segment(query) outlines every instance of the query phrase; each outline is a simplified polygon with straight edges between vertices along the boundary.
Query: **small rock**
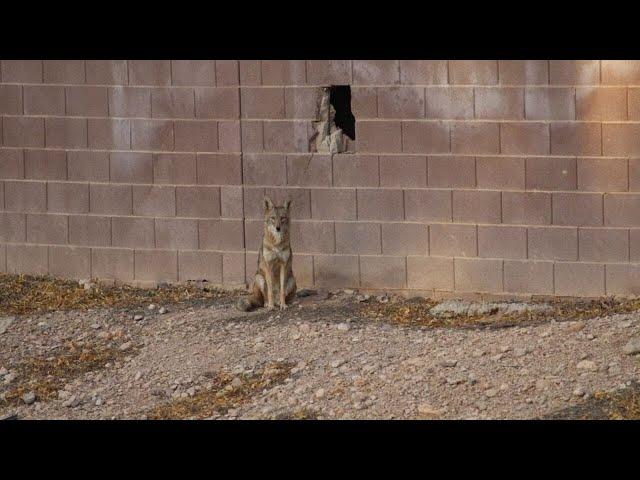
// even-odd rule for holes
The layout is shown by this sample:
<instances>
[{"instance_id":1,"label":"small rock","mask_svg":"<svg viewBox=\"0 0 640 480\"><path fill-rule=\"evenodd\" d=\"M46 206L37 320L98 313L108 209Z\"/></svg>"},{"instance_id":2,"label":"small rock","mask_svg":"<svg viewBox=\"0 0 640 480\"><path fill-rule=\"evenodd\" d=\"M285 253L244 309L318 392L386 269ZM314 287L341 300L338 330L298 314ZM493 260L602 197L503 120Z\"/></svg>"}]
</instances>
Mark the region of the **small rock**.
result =
<instances>
[{"instance_id":1,"label":"small rock","mask_svg":"<svg viewBox=\"0 0 640 480\"><path fill-rule=\"evenodd\" d=\"M17 376L17 374L13 372L9 373L4 376L4 383L7 384L11 383Z\"/></svg>"},{"instance_id":2,"label":"small rock","mask_svg":"<svg viewBox=\"0 0 640 480\"><path fill-rule=\"evenodd\" d=\"M450 368L455 367L457 364L457 360L451 359L445 359L441 361L440 360L439 365L443 367Z\"/></svg>"},{"instance_id":3,"label":"small rock","mask_svg":"<svg viewBox=\"0 0 640 480\"><path fill-rule=\"evenodd\" d=\"M162 307L159 309L159 313L162 314L166 314L168 311L169 310L164 307Z\"/></svg>"},{"instance_id":4,"label":"small rock","mask_svg":"<svg viewBox=\"0 0 640 480\"><path fill-rule=\"evenodd\" d=\"M577 364L577 368L580 370L592 371L596 371L597 367L594 361L588 360L582 360Z\"/></svg>"},{"instance_id":5,"label":"small rock","mask_svg":"<svg viewBox=\"0 0 640 480\"><path fill-rule=\"evenodd\" d=\"M140 321L144 319L143 315L138 315L140 314L133 316L134 321Z\"/></svg>"},{"instance_id":6,"label":"small rock","mask_svg":"<svg viewBox=\"0 0 640 480\"><path fill-rule=\"evenodd\" d=\"M578 322L572 322L567 329L567 331L574 333L581 331L585 326L585 323L581 321L576 321Z\"/></svg>"},{"instance_id":7,"label":"small rock","mask_svg":"<svg viewBox=\"0 0 640 480\"><path fill-rule=\"evenodd\" d=\"M331 362L330 365L333 368L338 368L344 364L346 362L343 360L339 359Z\"/></svg>"},{"instance_id":8,"label":"small rock","mask_svg":"<svg viewBox=\"0 0 640 480\"><path fill-rule=\"evenodd\" d=\"M141 371L137 371L134 377L135 382L136 381L140 380L141 376L142 378L142 373Z\"/></svg>"},{"instance_id":9,"label":"small rock","mask_svg":"<svg viewBox=\"0 0 640 480\"><path fill-rule=\"evenodd\" d=\"M243 383L241 379L242 378L236 377L232 380L231 385L232 387L237 388L241 387Z\"/></svg>"},{"instance_id":10,"label":"small rock","mask_svg":"<svg viewBox=\"0 0 640 480\"><path fill-rule=\"evenodd\" d=\"M18 417L17 413L13 412L11 412L4 415L0 415L0 421L5 420L17 420L18 418Z\"/></svg>"},{"instance_id":11,"label":"small rock","mask_svg":"<svg viewBox=\"0 0 640 480\"><path fill-rule=\"evenodd\" d=\"M550 385L550 384L549 380L545 379L537 379L535 383L536 389L539 390L543 391L549 389Z\"/></svg>"},{"instance_id":12,"label":"small rock","mask_svg":"<svg viewBox=\"0 0 640 480\"><path fill-rule=\"evenodd\" d=\"M315 397L319 399L324 397L325 395L325 391L322 387L315 392Z\"/></svg>"},{"instance_id":13,"label":"small rock","mask_svg":"<svg viewBox=\"0 0 640 480\"><path fill-rule=\"evenodd\" d=\"M502 359L504 355L501 353L499 353L495 355L489 358L494 361L498 361Z\"/></svg>"},{"instance_id":14,"label":"small rock","mask_svg":"<svg viewBox=\"0 0 640 480\"><path fill-rule=\"evenodd\" d=\"M104 401L100 398L97 398L95 401L95 405L98 406L102 406L103 402Z\"/></svg>"},{"instance_id":15,"label":"small rock","mask_svg":"<svg viewBox=\"0 0 640 480\"><path fill-rule=\"evenodd\" d=\"M119 350L121 351L125 351L129 350L132 346L133 345L132 342L126 342L121 345L120 344Z\"/></svg>"},{"instance_id":16,"label":"small rock","mask_svg":"<svg viewBox=\"0 0 640 480\"><path fill-rule=\"evenodd\" d=\"M146 308L149 308L147 309L151 311L155 310L156 306L155 304L151 304Z\"/></svg>"},{"instance_id":17,"label":"small rock","mask_svg":"<svg viewBox=\"0 0 640 480\"><path fill-rule=\"evenodd\" d=\"M193 397L195 395L196 391L194 387L190 387L186 392L188 396Z\"/></svg>"},{"instance_id":18,"label":"small rock","mask_svg":"<svg viewBox=\"0 0 640 480\"><path fill-rule=\"evenodd\" d=\"M0 376L3 376L7 374L8 372L8 371L5 367L1 367L3 368L0 368Z\"/></svg>"},{"instance_id":19,"label":"small rock","mask_svg":"<svg viewBox=\"0 0 640 480\"><path fill-rule=\"evenodd\" d=\"M484 393L487 397L491 398L496 396L498 392L496 389L489 389L484 392Z\"/></svg>"},{"instance_id":20,"label":"small rock","mask_svg":"<svg viewBox=\"0 0 640 480\"><path fill-rule=\"evenodd\" d=\"M348 295L353 295L355 293L354 290L350 289L344 289L343 292Z\"/></svg>"},{"instance_id":21,"label":"small rock","mask_svg":"<svg viewBox=\"0 0 640 480\"><path fill-rule=\"evenodd\" d=\"M298 330L303 333L309 333L311 329L310 325L306 323L304 323L298 326Z\"/></svg>"},{"instance_id":22,"label":"small rock","mask_svg":"<svg viewBox=\"0 0 640 480\"><path fill-rule=\"evenodd\" d=\"M26 393L22 396L22 399L25 404L29 405L35 402L36 398L35 392L31 391Z\"/></svg>"},{"instance_id":23,"label":"small rock","mask_svg":"<svg viewBox=\"0 0 640 480\"><path fill-rule=\"evenodd\" d=\"M583 397L585 394L586 393L584 389L580 387L577 387L577 388L573 390L573 395L579 397Z\"/></svg>"},{"instance_id":24,"label":"small rock","mask_svg":"<svg viewBox=\"0 0 640 480\"><path fill-rule=\"evenodd\" d=\"M343 322L343 323L338 324L336 328L340 331L348 331L350 328L349 324Z\"/></svg>"},{"instance_id":25,"label":"small rock","mask_svg":"<svg viewBox=\"0 0 640 480\"><path fill-rule=\"evenodd\" d=\"M362 371L365 373L370 373L376 370L377 368L377 366L373 364L366 364L362 369Z\"/></svg>"},{"instance_id":26,"label":"small rock","mask_svg":"<svg viewBox=\"0 0 640 480\"><path fill-rule=\"evenodd\" d=\"M71 396L68 400L63 403L64 406L70 408L74 408L78 406L81 402L81 400L75 396Z\"/></svg>"},{"instance_id":27,"label":"small rock","mask_svg":"<svg viewBox=\"0 0 640 480\"><path fill-rule=\"evenodd\" d=\"M91 328L95 330L100 329L101 327L98 323L94 323L90 325Z\"/></svg>"},{"instance_id":28,"label":"small rock","mask_svg":"<svg viewBox=\"0 0 640 480\"><path fill-rule=\"evenodd\" d=\"M627 354L628 355L634 355L640 353L640 338L637 338L629 340L623 348L623 353Z\"/></svg>"}]
</instances>

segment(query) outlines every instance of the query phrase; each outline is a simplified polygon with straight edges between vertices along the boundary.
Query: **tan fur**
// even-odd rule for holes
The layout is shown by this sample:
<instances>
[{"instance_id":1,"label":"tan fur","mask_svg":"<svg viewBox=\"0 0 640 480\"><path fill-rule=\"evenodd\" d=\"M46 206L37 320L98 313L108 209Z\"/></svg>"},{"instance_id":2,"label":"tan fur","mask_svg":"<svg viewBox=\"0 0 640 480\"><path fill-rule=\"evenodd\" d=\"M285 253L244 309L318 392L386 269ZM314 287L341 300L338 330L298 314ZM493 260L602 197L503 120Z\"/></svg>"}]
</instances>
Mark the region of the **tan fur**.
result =
<instances>
[{"instance_id":1,"label":"tan fur","mask_svg":"<svg viewBox=\"0 0 640 480\"><path fill-rule=\"evenodd\" d=\"M292 269L292 260L293 256L289 239L289 216L290 200L286 201L284 206L275 206L269 197L265 197L264 202L265 215L263 236L258 258L258 268L251 288L252 292L250 296L239 300L236 307L244 312L256 307L265 306L270 310L274 308L276 296L281 309L285 309L287 305L295 295L297 287Z\"/></svg>"}]
</instances>

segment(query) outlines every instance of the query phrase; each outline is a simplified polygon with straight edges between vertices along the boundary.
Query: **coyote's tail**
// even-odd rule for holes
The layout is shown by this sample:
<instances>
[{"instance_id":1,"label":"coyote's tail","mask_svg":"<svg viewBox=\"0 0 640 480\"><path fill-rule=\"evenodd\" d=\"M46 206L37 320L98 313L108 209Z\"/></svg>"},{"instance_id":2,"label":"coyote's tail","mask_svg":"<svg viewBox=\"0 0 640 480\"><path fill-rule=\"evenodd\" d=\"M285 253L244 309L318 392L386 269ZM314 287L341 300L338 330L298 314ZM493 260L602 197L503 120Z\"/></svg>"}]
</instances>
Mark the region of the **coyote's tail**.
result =
<instances>
[{"instance_id":1,"label":"coyote's tail","mask_svg":"<svg viewBox=\"0 0 640 480\"><path fill-rule=\"evenodd\" d=\"M260 302L258 298L252 293L249 297L243 297L238 300L236 304L236 308L241 311L247 312L258 306L260 306Z\"/></svg>"}]
</instances>

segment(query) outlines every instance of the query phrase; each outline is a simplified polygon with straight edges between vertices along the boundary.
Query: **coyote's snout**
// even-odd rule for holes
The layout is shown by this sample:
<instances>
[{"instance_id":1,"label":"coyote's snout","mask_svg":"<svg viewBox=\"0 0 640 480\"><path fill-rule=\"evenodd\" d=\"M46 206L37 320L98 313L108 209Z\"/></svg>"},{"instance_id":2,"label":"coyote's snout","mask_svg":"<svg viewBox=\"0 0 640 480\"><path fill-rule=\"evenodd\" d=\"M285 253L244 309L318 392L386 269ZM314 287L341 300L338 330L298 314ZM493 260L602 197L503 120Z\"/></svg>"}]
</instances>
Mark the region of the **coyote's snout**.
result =
<instances>
[{"instance_id":1,"label":"coyote's snout","mask_svg":"<svg viewBox=\"0 0 640 480\"><path fill-rule=\"evenodd\" d=\"M286 303L294 297L296 292L296 284L292 269L292 252L289 239L289 214L290 200L285 201L284 206L275 206L269 197L264 197L264 204L265 215L263 236L258 258L258 267L253 283L251 296L240 299L237 304L237 308L244 311L260 306L266 305L268 309L273 309L275 295L279 296L280 309L286 308Z\"/></svg>"}]
</instances>

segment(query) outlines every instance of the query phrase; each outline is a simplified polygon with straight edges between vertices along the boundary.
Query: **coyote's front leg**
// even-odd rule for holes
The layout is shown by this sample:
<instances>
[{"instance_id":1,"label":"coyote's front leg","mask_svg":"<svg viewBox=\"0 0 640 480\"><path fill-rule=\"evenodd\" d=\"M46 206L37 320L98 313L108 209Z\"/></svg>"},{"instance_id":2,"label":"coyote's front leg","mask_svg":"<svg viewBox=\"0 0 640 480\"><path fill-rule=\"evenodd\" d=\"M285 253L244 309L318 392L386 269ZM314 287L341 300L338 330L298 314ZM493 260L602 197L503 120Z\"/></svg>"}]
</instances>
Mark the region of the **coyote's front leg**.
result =
<instances>
[{"instance_id":1,"label":"coyote's front leg","mask_svg":"<svg viewBox=\"0 0 640 480\"><path fill-rule=\"evenodd\" d=\"M279 297L280 309L283 310L287 308L286 301L286 265L283 263L281 263L280 268L280 273L279 278L280 284Z\"/></svg>"},{"instance_id":2,"label":"coyote's front leg","mask_svg":"<svg viewBox=\"0 0 640 480\"><path fill-rule=\"evenodd\" d=\"M267 309L270 310L274 309L274 280L275 282L273 268L267 264L266 273L267 302Z\"/></svg>"}]
</instances>

